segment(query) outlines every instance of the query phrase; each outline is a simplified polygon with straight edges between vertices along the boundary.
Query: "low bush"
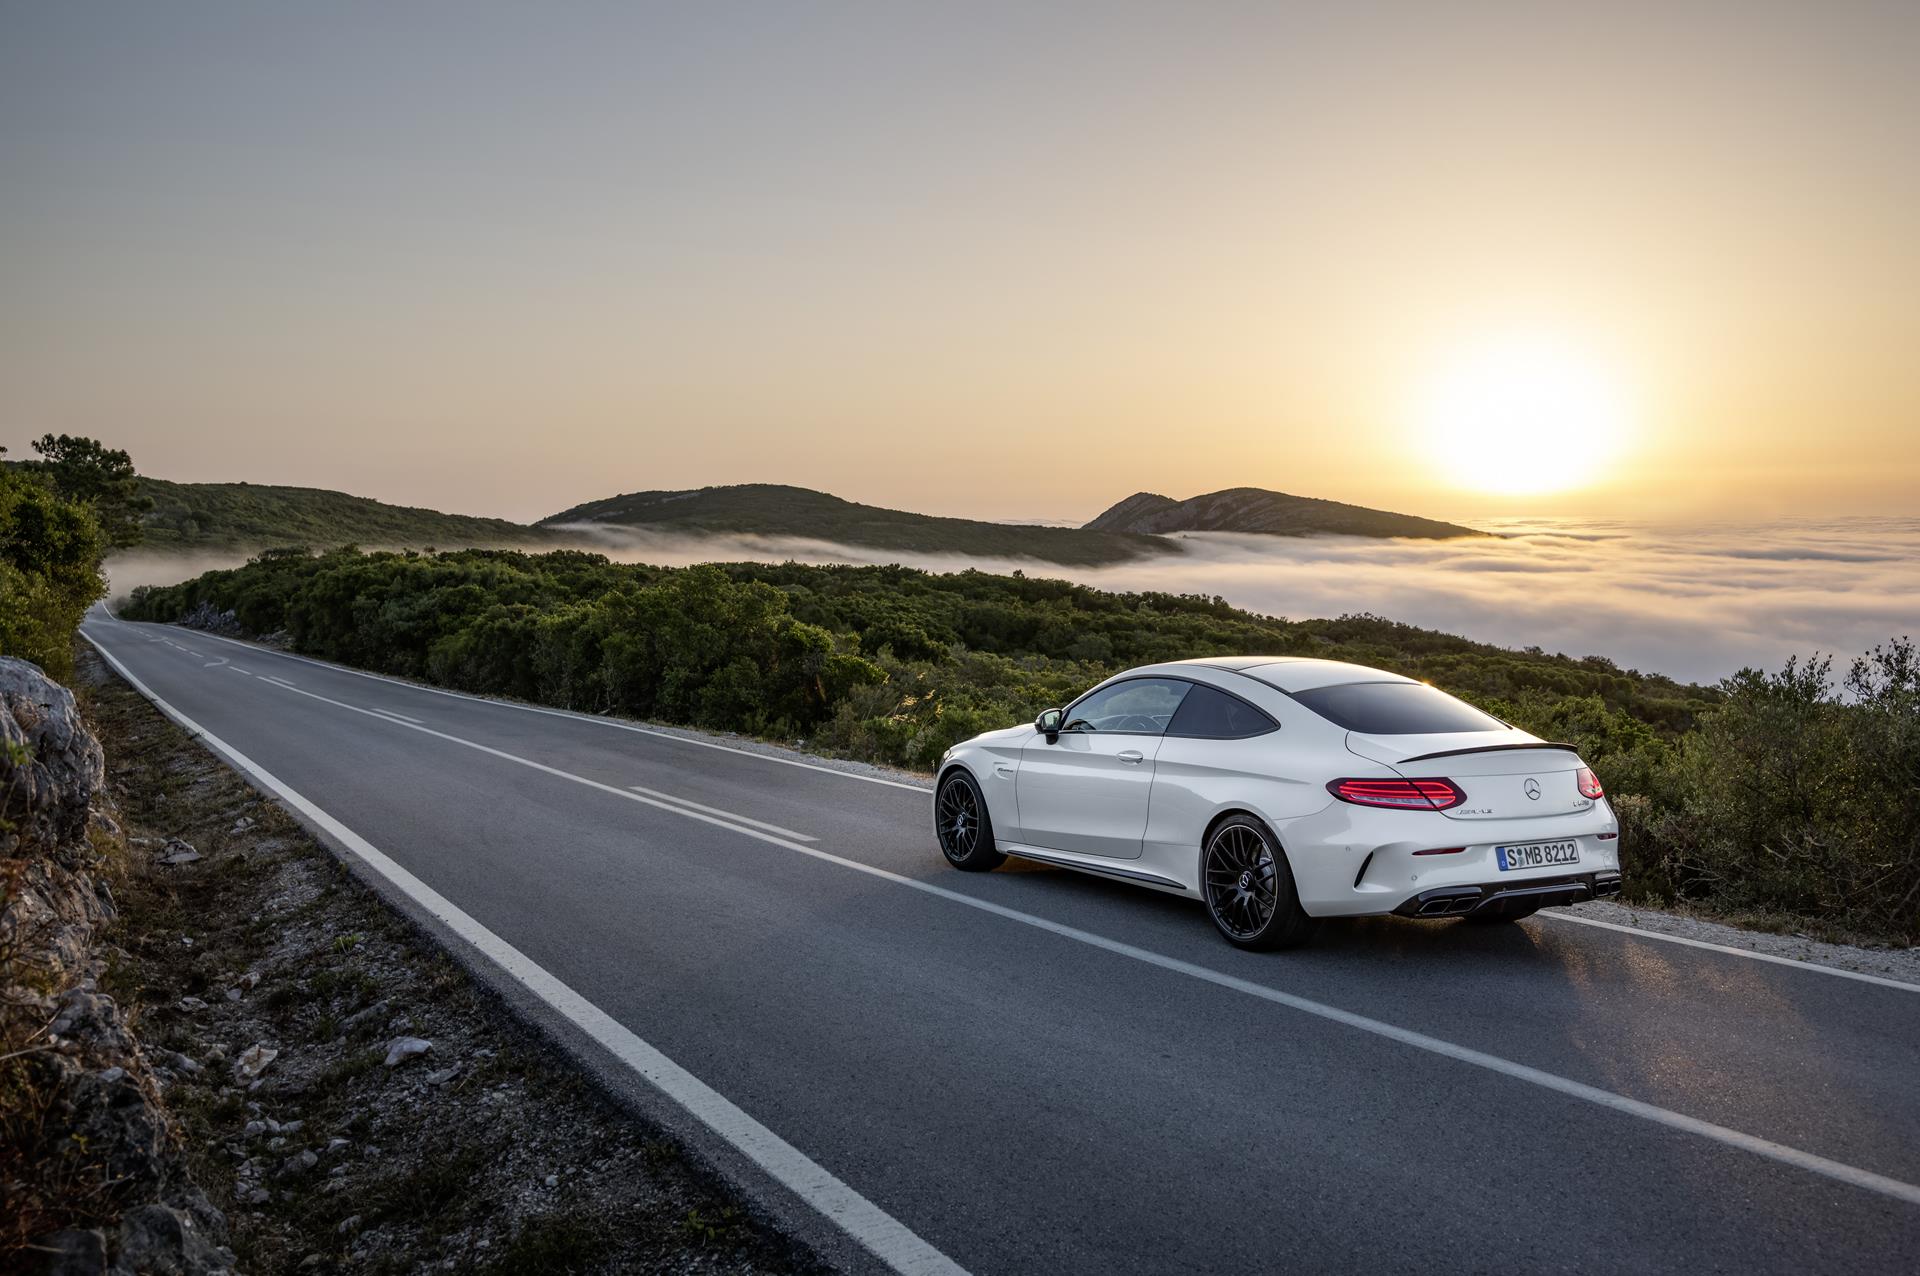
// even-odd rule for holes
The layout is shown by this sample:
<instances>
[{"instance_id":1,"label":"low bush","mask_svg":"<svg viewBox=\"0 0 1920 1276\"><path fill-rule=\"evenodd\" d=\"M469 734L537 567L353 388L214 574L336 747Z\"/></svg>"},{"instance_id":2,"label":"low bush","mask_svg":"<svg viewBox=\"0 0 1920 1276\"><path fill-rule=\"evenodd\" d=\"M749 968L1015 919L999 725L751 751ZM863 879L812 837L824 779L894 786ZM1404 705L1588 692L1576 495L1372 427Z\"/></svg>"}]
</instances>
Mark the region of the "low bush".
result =
<instances>
[{"instance_id":1,"label":"low bush","mask_svg":"<svg viewBox=\"0 0 1920 1276\"><path fill-rule=\"evenodd\" d=\"M1920 943L1920 668L1911 639L1901 638L1855 661L1839 688L1833 683L1830 659L1791 660L1775 675L1747 668L1722 684L1727 698L1685 738L1672 772L1663 820L1648 832L1660 868L1680 898L1710 900L1721 908L1829 919L1865 932Z\"/></svg>"},{"instance_id":2,"label":"low bush","mask_svg":"<svg viewBox=\"0 0 1920 1276\"><path fill-rule=\"evenodd\" d=\"M106 592L99 565L107 544L94 514L87 504L61 496L52 483L39 473L11 466L0 466L0 654L31 660L58 681L71 676L73 636L87 609Z\"/></svg>"}]
</instances>

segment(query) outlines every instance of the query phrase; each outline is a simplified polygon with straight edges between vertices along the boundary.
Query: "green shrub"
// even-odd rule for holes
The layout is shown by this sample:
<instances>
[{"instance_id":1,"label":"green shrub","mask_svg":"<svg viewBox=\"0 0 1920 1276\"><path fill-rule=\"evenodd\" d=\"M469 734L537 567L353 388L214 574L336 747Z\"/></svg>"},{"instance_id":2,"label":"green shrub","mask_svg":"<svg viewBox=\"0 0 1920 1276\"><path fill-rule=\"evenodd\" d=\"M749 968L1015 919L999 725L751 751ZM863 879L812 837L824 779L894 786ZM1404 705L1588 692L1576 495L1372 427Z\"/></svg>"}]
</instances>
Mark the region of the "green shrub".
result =
<instances>
[{"instance_id":1,"label":"green shrub","mask_svg":"<svg viewBox=\"0 0 1920 1276\"><path fill-rule=\"evenodd\" d=\"M1495 715L1546 740L1575 744L1582 758L1594 769L1609 794L1662 795L1669 781L1675 745L1650 724L1621 709L1611 707L1596 693L1557 696L1536 687L1526 689L1511 700L1481 699L1481 705Z\"/></svg>"},{"instance_id":2,"label":"green shrub","mask_svg":"<svg viewBox=\"0 0 1920 1276\"><path fill-rule=\"evenodd\" d=\"M1845 683L1845 696L1835 692L1829 658L1791 659L1777 675L1746 668L1725 682L1726 702L1703 717L1680 751L1675 798L1667 818L1654 833L1678 894L1734 909L1806 915L1910 943L1920 941L1920 671L1911 640L1902 638L1855 661Z\"/></svg>"},{"instance_id":3,"label":"green shrub","mask_svg":"<svg viewBox=\"0 0 1920 1276\"><path fill-rule=\"evenodd\" d=\"M87 609L106 592L99 565L106 546L97 520L85 504L61 497L43 476L32 471L0 466L0 653L38 663L52 678L64 680L71 674L73 636Z\"/></svg>"}]
</instances>

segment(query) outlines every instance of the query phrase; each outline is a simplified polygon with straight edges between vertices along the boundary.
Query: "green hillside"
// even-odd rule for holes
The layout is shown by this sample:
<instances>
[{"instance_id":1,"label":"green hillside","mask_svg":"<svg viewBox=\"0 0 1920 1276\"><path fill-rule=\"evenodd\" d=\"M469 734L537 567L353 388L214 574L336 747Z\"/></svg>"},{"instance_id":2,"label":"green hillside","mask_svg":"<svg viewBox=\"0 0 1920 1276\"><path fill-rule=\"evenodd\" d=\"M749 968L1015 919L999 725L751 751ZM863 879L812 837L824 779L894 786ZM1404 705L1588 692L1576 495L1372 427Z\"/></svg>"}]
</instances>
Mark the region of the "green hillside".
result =
<instances>
[{"instance_id":1,"label":"green hillside","mask_svg":"<svg viewBox=\"0 0 1920 1276\"><path fill-rule=\"evenodd\" d=\"M953 554L986 557L1028 557L1068 565L1100 564L1178 551L1177 546L1157 537L1066 528L1053 528L924 515L855 503L819 491L784 485L754 484L677 491L652 491L627 494L581 504L539 522L544 529L585 522L695 534L743 534L804 538L906 553Z\"/></svg>"},{"instance_id":2,"label":"green hillside","mask_svg":"<svg viewBox=\"0 0 1920 1276\"><path fill-rule=\"evenodd\" d=\"M233 549L358 544L370 547L556 547L581 543L571 524L634 529L690 536L746 535L812 540L905 554L1034 559L1062 565L1091 566L1182 551L1169 532L1215 530L1408 536L1473 535L1472 529L1381 511L1245 488L1179 503L1142 493L1120 503L1084 528L1046 527L934 516L856 503L819 491L786 485L754 484L629 493L577 505L532 525L395 505L325 489L243 483L180 483L143 477L140 489L156 503L141 522L148 547Z\"/></svg>"},{"instance_id":3,"label":"green hillside","mask_svg":"<svg viewBox=\"0 0 1920 1276\"><path fill-rule=\"evenodd\" d=\"M296 545L322 547L349 544L377 547L551 546L568 543L564 535L500 519L448 514L428 509L398 506L324 489L242 483L179 483L144 477L141 487L156 505L143 521L145 544L152 548L262 548Z\"/></svg>"},{"instance_id":4,"label":"green hillside","mask_svg":"<svg viewBox=\"0 0 1920 1276\"><path fill-rule=\"evenodd\" d=\"M1090 530L1160 535L1199 531L1216 531L1294 536L1339 534L1374 537L1404 537L1432 539L1485 535L1473 528L1423 517L1243 486L1176 501L1154 493L1140 492L1118 503L1085 525Z\"/></svg>"}]
</instances>

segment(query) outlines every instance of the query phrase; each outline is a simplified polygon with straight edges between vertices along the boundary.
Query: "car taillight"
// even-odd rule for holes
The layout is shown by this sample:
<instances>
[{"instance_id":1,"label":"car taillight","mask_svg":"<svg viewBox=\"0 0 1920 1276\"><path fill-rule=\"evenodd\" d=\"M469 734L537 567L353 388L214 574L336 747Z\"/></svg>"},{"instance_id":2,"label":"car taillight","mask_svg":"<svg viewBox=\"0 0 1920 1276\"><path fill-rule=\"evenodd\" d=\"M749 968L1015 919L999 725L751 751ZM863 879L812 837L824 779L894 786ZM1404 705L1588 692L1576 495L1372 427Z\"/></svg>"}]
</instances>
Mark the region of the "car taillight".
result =
<instances>
[{"instance_id":1,"label":"car taillight","mask_svg":"<svg viewBox=\"0 0 1920 1276\"><path fill-rule=\"evenodd\" d=\"M1578 792L1585 798L1597 800L1604 796L1604 790L1598 778L1591 769L1582 767L1577 774Z\"/></svg>"},{"instance_id":2,"label":"car taillight","mask_svg":"<svg viewBox=\"0 0 1920 1276\"><path fill-rule=\"evenodd\" d=\"M1340 800L1359 805L1388 808L1423 810L1443 810L1462 804L1466 799L1465 793L1450 780L1442 778L1396 779L1371 779L1345 778L1329 782L1326 787L1331 794Z\"/></svg>"}]
</instances>

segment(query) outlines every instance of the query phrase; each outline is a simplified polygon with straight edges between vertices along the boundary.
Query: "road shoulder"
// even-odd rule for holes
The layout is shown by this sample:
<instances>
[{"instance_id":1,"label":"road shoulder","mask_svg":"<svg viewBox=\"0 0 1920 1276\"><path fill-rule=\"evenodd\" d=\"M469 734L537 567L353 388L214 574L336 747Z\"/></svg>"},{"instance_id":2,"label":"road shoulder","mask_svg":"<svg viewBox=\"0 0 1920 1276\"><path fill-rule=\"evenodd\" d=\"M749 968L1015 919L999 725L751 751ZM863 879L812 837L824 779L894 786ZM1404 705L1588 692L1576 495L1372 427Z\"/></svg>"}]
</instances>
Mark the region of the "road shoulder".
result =
<instances>
[{"instance_id":1,"label":"road shoulder","mask_svg":"<svg viewBox=\"0 0 1920 1276\"><path fill-rule=\"evenodd\" d=\"M1595 901L1542 911L1542 917L1558 914L1642 932L1893 981L1920 989L1920 948L1876 948L1824 942L1803 934L1781 934L1749 929L1681 912L1607 901Z\"/></svg>"},{"instance_id":2,"label":"road shoulder","mask_svg":"<svg viewBox=\"0 0 1920 1276\"><path fill-rule=\"evenodd\" d=\"M228 1216L242 1266L260 1272L361 1264L415 1271L452 1260L465 1270L782 1272L822 1270L822 1263L686 1154L684 1146L602 1092L564 1049L531 1028L271 803L86 652L79 674L91 721L107 747L109 783L121 797L136 855L123 895L116 992L135 1006L148 1047L176 1063L164 1080L199 1180Z\"/></svg>"}]
</instances>

